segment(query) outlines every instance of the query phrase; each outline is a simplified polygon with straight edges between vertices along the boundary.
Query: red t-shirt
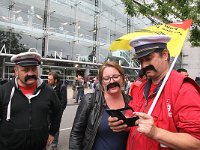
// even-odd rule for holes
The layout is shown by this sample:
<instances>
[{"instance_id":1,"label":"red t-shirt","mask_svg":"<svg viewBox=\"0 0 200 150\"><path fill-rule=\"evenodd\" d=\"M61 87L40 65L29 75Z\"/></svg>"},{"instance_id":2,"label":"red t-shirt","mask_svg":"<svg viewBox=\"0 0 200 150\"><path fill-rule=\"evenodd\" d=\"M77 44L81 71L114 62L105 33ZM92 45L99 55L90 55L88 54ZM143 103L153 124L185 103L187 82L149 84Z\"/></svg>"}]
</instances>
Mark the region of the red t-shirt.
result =
<instances>
[{"instance_id":1,"label":"red t-shirt","mask_svg":"<svg viewBox=\"0 0 200 150\"><path fill-rule=\"evenodd\" d=\"M24 87L19 85L19 87L23 94L27 96L32 95L35 89L36 89L37 84L35 81L35 84L31 87Z\"/></svg>"},{"instance_id":2,"label":"red t-shirt","mask_svg":"<svg viewBox=\"0 0 200 150\"><path fill-rule=\"evenodd\" d=\"M149 95L153 94L154 91L158 84L156 84L152 83L149 91Z\"/></svg>"}]
</instances>

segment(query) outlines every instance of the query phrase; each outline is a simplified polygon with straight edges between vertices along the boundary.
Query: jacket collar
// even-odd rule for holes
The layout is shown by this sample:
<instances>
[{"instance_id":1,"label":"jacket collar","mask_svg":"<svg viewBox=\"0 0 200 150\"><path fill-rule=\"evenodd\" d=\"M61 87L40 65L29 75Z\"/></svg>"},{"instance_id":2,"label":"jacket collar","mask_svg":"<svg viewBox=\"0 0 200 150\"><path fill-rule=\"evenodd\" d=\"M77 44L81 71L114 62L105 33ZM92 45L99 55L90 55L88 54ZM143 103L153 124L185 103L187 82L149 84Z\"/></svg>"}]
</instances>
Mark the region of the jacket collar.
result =
<instances>
[{"instance_id":1,"label":"jacket collar","mask_svg":"<svg viewBox=\"0 0 200 150\"><path fill-rule=\"evenodd\" d=\"M126 94L123 92L122 93L125 103L125 107L128 107L128 105L130 101L131 99L132 101L132 97L131 96ZM103 92L101 91L99 91L95 93L99 93L97 95L97 98L102 97L102 103L105 107L106 106L105 97L104 99ZM101 97L101 95L102 95L102 96Z\"/></svg>"},{"instance_id":2,"label":"jacket collar","mask_svg":"<svg viewBox=\"0 0 200 150\"><path fill-rule=\"evenodd\" d=\"M36 92L42 88L40 87L43 87L45 83L41 78L38 78L37 81L37 87ZM17 80L18 80L18 77L15 77L11 82L12 85L18 89L19 87Z\"/></svg>"},{"instance_id":3,"label":"jacket collar","mask_svg":"<svg viewBox=\"0 0 200 150\"><path fill-rule=\"evenodd\" d=\"M149 91L152 83L152 80L148 80L146 84L145 83L144 91L144 95L146 100L148 100L149 95ZM153 92L153 94L156 94L158 91L162 83L163 79L162 79L156 87Z\"/></svg>"}]
</instances>

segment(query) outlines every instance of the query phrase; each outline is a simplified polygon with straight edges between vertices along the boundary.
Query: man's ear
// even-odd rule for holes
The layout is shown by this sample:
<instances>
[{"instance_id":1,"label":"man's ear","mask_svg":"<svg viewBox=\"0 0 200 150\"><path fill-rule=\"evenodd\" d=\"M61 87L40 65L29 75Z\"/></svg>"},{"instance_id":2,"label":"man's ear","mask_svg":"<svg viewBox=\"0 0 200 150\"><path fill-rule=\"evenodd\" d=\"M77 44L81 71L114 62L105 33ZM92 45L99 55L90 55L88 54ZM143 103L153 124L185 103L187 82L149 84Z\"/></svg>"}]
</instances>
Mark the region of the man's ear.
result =
<instances>
[{"instance_id":1,"label":"man's ear","mask_svg":"<svg viewBox=\"0 0 200 150\"><path fill-rule=\"evenodd\" d=\"M15 75L18 76L18 67L16 65L14 68Z\"/></svg>"},{"instance_id":2,"label":"man's ear","mask_svg":"<svg viewBox=\"0 0 200 150\"><path fill-rule=\"evenodd\" d=\"M166 49L165 48L162 52L162 57L165 59L163 60L168 60L169 55L169 51Z\"/></svg>"}]
</instances>

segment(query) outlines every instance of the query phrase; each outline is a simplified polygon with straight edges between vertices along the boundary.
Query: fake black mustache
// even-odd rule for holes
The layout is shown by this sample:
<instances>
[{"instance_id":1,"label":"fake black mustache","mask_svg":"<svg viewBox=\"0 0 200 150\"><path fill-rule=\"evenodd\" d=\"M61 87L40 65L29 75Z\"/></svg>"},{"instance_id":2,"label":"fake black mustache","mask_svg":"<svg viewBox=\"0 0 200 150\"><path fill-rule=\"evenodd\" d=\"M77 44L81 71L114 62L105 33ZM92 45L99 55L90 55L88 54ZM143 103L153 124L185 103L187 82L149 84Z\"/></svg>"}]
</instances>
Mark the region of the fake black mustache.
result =
<instances>
[{"instance_id":1,"label":"fake black mustache","mask_svg":"<svg viewBox=\"0 0 200 150\"><path fill-rule=\"evenodd\" d=\"M26 83L29 79L33 79L37 80L37 76L36 75L32 75L30 76L26 76L24 80L25 80Z\"/></svg>"},{"instance_id":2,"label":"fake black mustache","mask_svg":"<svg viewBox=\"0 0 200 150\"><path fill-rule=\"evenodd\" d=\"M145 71L144 72L145 75L147 71L152 70L156 72L157 72L157 71L153 65L148 65L150 66L147 66L141 70Z\"/></svg>"},{"instance_id":3,"label":"fake black mustache","mask_svg":"<svg viewBox=\"0 0 200 150\"><path fill-rule=\"evenodd\" d=\"M120 84L118 82L114 82L107 85L107 91L111 88L115 87L119 87L120 89Z\"/></svg>"}]
</instances>

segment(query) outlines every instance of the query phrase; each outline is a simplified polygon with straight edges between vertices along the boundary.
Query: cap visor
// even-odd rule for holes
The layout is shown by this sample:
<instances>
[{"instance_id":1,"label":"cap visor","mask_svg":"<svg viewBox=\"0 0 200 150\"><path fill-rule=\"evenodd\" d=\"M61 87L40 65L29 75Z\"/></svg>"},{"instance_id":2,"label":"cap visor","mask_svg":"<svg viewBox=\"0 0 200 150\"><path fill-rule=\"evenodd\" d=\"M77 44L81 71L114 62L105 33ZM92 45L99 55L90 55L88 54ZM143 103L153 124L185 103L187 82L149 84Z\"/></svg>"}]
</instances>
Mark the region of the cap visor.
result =
<instances>
[{"instance_id":1,"label":"cap visor","mask_svg":"<svg viewBox=\"0 0 200 150\"><path fill-rule=\"evenodd\" d=\"M37 61L21 61L16 64L24 67L27 66L38 66L39 64L39 62Z\"/></svg>"},{"instance_id":2,"label":"cap visor","mask_svg":"<svg viewBox=\"0 0 200 150\"><path fill-rule=\"evenodd\" d=\"M154 52L156 50L154 49L150 50L147 51L141 52L138 54L137 53L133 59L138 59L145 56L149 55L149 54Z\"/></svg>"}]
</instances>

